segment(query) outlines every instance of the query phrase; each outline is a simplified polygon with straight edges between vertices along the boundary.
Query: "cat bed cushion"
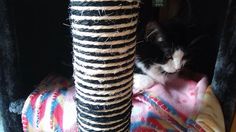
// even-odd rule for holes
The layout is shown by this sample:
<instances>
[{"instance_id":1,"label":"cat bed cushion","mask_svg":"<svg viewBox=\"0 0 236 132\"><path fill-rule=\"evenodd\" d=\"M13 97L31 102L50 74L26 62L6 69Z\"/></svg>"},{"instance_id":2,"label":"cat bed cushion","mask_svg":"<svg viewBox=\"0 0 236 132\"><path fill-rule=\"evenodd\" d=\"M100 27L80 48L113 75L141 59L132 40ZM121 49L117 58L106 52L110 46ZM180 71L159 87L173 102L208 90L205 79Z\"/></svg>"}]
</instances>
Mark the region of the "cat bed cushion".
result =
<instances>
[{"instance_id":1,"label":"cat bed cushion","mask_svg":"<svg viewBox=\"0 0 236 132\"><path fill-rule=\"evenodd\" d=\"M224 132L224 127L223 116L218 102L211 90L211 87L207 87L206 77L203 77L197 80L190 80L182 78L178 78L164 87L163 85L157 83L147 89L141 93L134 93L132 100L133 102L130 131L147 131L158 131L162 130L167 131L184 131L188 130L199 131L215 131ZM54 77L50 77L45 79L31 95L26 99L22 112L22 116L23 130L31 132L40 131L49 131L77 132L76 119L76 105L74 102L75 89L71 82L61 77Z\"/></svg>"},{"instance_id":2,"label":"cat bed cushion","mask_svg":"<svg viewBox=\"0 0 236 132\"><path fill-rule=\"evenodd\" d=\"M205 132L203 131L211 132L224 132L224 125L222 112L218 102L216 98L211 90L211 87L207 87L207 80L204 76L197 81L179 78L174 79L168 84L164 86L160 84L156 84L148 89L144 92L140 94L138 93L134 93L133 102L133 106L131 118L131 131L139 132L144 131L158 131L162 130L167 131L188 131Z\"/></svg>"}]
</instances>

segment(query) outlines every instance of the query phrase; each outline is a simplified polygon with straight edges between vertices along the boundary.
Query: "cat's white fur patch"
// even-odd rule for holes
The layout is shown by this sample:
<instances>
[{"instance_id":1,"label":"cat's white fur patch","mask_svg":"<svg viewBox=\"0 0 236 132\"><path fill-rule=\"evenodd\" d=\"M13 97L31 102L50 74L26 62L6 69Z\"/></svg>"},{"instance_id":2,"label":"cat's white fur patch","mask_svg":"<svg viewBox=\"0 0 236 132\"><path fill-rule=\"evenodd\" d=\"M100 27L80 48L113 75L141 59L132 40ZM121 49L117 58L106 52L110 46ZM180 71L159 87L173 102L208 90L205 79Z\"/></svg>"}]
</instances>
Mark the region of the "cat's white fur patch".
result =
<instances>
[{"instance_id":1,"label":"cat's white fur patch","mask_svg":"<svg viewBox=\"0 0 236 132\"><path fill-rule=\"evenodd\" d=\"M133 90L134 93L140 93L142 92L147 88L151 87L155 83L153 79L146 75L142 74L134 74L134 77Z\"/></svg>"},{"instance_id":2,"label":"cat's white fur patch","mask_svg":"<svg viewBox=\"0 0 236 132\"><path fill-rule=\"evenodd\" d=\"M136 60L136 66L140 68L141 70L155 81L163 84L165 83L167 78L161 73L159 69L161 65L157 64L152 65L149 69L146 68L142 62Z\"/></svg>"},{"instance_id":3,"label":"cat's white fur patch","mask_svg":"<svg viewBox=\"0 0 236 132\"><path fill-rule=\"evenodd\" d=\"M171 58L166 64L154 64L152 65L147 69L143 63L136 60L136 66L138 67L145 73L157 82L164 84L166 83L167 79L171 79L170 78L170 75L166 76L167 75L162 74L160 69L163 69L165 72L170 73L175 73L179 71L184 65L186 62L187 61L183 59L184 55L184 52L181 50L179 49L175 51L172 56L172 60ZM171 76L175 76L176 75L171 75Z\"/></svg>"},{"instance_id":4,"label":"cat's white fur patch","mask_svg":"<svg viewBox=\"0 0 236 132\"><path fill-rule=\"evenodd\" d=\"M172 56L172 60L171 58L166 64L162 65L161 66L163 70L169 73L174 73L180 70L182 67L186 62L187 61L183 60L184 52L181 50L179 49L175 51Z\"/></svg>"}]
</instances>

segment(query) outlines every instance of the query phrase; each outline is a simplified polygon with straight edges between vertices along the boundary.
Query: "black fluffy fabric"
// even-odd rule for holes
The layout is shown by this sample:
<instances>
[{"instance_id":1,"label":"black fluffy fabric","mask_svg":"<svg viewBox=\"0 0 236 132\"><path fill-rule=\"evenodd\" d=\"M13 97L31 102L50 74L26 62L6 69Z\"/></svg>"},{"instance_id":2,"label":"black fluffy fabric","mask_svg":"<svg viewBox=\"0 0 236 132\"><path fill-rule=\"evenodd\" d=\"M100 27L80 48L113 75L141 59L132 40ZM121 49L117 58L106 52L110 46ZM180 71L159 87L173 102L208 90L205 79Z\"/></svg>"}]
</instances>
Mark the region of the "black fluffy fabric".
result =
<instances>
[{"instance_id":1,"label":"black fluffy fabric","mask_svg":"<svg viewBox=\"0 0 236 132\"><path fill-rule=\"evenodd\" d=\"M26 0L21 1L15 0L0 0L0 111L3 121L4 128L6 132L13 132L22 131L20 116L10 113L8 108L10 103L20 98L26 98L32 91L35 85L39 83L48 73L55 72L70 77L72 74L72 66L70 66L72 58L71 53L72 49L70 41L70 30L69 26L64 26L69 23L68 21L68 5L69 1L45 0L38 1Z\"/></svg>"},{"instance_id":2,"label":"black fluffy fabric","mask_svg":"<svg viewBox=\"0 0 236 132\"><path fill-rule=\"evenodd\" d=\"M220 43L217 59L215 67L214 75L212 83L213 89L221 104L223 111L225 120L226 130L227 132L228 130L229 132L236 106L236 9L236 1L234 0L229 0L229 2L224 27L221 38Z\"/></svg>"},{"instance_id":3,"label":"black fluffy fabric","mask_svg":"<svg viewBox=\"0 0 236 132\"><path fill-rule=\"evenodd\" d=\"M3 123L3 127L5 132L16 132L21 131L21 123L20 116L15 114L11 114L8 108L11 101L13 101L16 96L16 94L20 94L19 93L17 85L17 70L16 72L17 66L17 62L16 55L17 53L15 41L14 32L11 22L9 18L9 14L7 6L7 0L0 0L0 98L0 114Z\"/></svg>"}]
</instances>

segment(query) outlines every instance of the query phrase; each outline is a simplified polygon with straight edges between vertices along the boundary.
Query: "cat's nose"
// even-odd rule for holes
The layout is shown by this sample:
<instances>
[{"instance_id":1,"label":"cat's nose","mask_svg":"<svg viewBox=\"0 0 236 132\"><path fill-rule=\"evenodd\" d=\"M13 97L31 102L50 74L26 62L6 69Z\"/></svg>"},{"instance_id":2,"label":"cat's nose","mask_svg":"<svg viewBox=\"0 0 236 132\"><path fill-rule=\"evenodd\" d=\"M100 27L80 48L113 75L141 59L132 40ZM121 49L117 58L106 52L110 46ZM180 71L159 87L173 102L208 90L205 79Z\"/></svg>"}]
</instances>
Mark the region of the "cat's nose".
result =
<instances>
[{"instance_id":1,"label":"cat's nose","mask_svg":"<svg viewBox=\"0 0 236 132\"><path fill-rule=\"evenodd\" d=\"M181 68L181 66L177 66L175 67L176 71L179 71Z\"/></svg>"}]
</instances>

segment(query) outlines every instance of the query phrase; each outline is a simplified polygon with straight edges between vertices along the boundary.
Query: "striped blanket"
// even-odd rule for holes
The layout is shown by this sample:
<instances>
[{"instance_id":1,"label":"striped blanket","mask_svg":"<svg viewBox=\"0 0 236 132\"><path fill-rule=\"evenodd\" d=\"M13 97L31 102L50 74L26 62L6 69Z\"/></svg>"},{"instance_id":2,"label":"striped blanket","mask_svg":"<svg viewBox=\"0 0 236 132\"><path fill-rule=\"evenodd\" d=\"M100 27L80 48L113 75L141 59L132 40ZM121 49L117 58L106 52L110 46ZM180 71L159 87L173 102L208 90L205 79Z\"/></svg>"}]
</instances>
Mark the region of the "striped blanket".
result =
<instances>
[{"instance_id":1,"label":"striped blanket","mask_svg":"<svg viewBox=\"0 0 236 132\"><path fill-rule=\"evenodd\" d=\"M186 131L207 132L224 132L224 127L223 116L219 104L211 90L211 87L207 87L206 78L203 77L198 80L190 80L179 78L168 85L164 86L160 84L156 84L142 93L135 93L132 99L133 103L130 131L135 132L151 132L155 131L172 132ZM77 131L76 118L76 107L74 100L75 89L71 82L61 77L54 77L52 76L45 79L27 99L25 102L22 112L22 118L23 130L26 132L75 132Z\"/></svg>"}]
</instances>

